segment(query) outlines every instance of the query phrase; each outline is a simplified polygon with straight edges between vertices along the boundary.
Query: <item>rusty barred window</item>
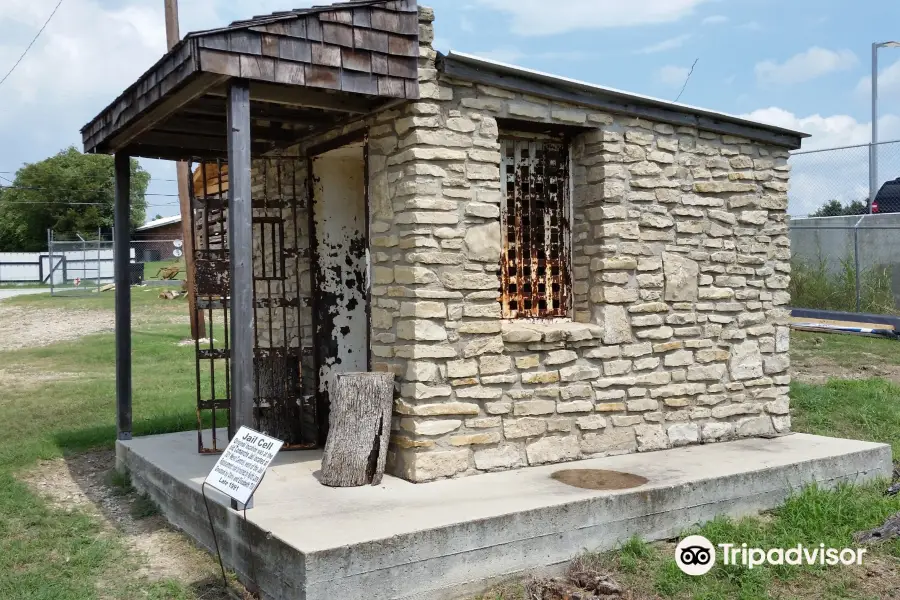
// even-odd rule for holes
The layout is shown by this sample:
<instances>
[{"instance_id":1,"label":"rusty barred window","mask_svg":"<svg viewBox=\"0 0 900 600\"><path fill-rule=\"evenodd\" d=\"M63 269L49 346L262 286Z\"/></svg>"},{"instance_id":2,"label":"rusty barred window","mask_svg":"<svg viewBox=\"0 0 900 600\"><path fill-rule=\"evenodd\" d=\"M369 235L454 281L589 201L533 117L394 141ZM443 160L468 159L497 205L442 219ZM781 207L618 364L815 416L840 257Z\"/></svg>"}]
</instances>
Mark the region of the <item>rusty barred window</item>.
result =
<instances>
[{"instance_id":1,"label":"rusty barred window","mask_svg":"<svg viewBox=\"0 0 900 600\"><path fill-rule=\"evenodd\" d=\"M567 143L556 139L532 139L503 135L501 139L501 180L505 193L505 200L501 206L501 223L503 238L501 262L501 298L503 318L563 317L569 314L570 269L569 262L569 156Z\"/></svg>"}]
</instances>

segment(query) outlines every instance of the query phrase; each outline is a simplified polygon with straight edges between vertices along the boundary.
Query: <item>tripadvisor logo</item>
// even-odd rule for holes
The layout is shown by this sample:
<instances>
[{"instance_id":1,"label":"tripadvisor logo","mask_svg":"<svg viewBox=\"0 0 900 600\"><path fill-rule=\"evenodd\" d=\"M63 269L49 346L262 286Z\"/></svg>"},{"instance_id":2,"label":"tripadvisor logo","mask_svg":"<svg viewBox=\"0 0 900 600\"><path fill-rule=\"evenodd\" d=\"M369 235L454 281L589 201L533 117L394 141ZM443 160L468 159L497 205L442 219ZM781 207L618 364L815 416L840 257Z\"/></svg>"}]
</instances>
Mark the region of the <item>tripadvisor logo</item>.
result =
<instances>
[{"instance_id":1,"label":"tripadvisor logo","mask_svg":"<svg viewBox=\"0 0 900 600\"><path fill-rule=\"evenodd\" d=\"M676 547L675 554L676 565L686 574L695 576L705 574L710 571L716 562L718 547L722 565L739 565L751 569L764 565L813 565L828 566L861 564L866 548L826 548L824 543L814 546L805 546L801 544L788 548L776 548L766 549L749 547L745 544L722 543L715 546L704 536L692 535L681 540Z\"/></svg>"},{"instance_id":2,"label":"tripadvisor logo","mask_svg":"<svg viewBox=\"0 0 900 600\"><path fill-rule=\"evenodd\" d=\"M678 566L685 574L696 576L705 574L714 567L716 552L714 546L706 537L698 535L691 535L680 541L675 550L675 559Z\"/></svg>"}]
</instances>

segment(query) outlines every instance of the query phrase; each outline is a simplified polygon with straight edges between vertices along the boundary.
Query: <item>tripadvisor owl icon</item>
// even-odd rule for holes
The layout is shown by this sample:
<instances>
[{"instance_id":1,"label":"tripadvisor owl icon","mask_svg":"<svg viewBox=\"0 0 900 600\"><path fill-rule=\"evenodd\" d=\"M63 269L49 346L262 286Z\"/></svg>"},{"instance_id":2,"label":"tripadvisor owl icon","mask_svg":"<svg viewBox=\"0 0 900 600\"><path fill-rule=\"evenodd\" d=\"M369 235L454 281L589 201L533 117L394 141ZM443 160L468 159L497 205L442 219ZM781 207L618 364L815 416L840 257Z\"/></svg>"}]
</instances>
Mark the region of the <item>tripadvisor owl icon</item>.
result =
<instances>
[{"instance_id":1,"label":"tripadvisor owl icon","mask_svg":"<svg viewBox=\"0 0 900 600\"><path fill-rule=\"evenodd\" d=\"M705 574L712 569L715 563L715 549L713 545L707 538L697 535L693 535L687 537L680 541L676 547L675 554L675 559L678 566L683 572L689 575L696 576Z\"/></svg>"}]
</instances>

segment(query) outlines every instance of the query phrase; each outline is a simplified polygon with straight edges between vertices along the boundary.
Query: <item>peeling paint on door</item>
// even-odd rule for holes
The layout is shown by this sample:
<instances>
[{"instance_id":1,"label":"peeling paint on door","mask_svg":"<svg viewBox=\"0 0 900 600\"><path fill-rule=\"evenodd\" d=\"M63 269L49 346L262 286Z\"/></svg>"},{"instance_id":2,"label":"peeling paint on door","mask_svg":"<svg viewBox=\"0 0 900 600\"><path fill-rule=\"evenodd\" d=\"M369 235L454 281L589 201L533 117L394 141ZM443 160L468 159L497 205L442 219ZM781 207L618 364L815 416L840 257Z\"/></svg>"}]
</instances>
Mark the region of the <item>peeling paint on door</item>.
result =
<instances>
[{"instance_id":1,"label":"peeling paint on door","mask_svg":"<svg viewBox=\"0 0 900 600\"><path fill-rule=\"evenodd\" d=\"M313 159L313 215L316 249L316 350L319 360L319 392L327 403L330 383L335 372L368 371L368 314L367 310L368 284L368 242L366 236L366 214L363 146L359 145L337 149Z\"/></svg>"}]
</instances>

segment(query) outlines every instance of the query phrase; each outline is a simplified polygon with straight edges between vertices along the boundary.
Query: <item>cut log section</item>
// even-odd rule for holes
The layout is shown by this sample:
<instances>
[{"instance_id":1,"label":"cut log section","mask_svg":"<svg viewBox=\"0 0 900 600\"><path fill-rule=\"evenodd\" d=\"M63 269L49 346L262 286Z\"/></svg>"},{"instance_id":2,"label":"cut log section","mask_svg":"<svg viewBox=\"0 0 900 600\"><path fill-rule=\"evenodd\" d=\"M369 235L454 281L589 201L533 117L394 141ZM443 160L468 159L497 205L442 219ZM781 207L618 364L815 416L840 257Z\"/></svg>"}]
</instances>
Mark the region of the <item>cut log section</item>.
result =
<instances>
[{"instance_id":1,"label":"cut log section","mask_svg":"<svg viewBox=\"0 0 900 600\"><path fill-rule=\"evenodd\" d=\"M331 401L328 436L322 461L321 484L332 487L360 486L368 484L377 485L381 482L385 468L391 425L394 389L394 374L388 373L347 372L334 374L330 394Z\"/></svg>"}]
</instances>

